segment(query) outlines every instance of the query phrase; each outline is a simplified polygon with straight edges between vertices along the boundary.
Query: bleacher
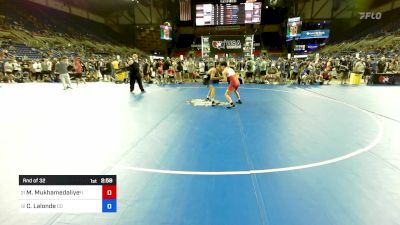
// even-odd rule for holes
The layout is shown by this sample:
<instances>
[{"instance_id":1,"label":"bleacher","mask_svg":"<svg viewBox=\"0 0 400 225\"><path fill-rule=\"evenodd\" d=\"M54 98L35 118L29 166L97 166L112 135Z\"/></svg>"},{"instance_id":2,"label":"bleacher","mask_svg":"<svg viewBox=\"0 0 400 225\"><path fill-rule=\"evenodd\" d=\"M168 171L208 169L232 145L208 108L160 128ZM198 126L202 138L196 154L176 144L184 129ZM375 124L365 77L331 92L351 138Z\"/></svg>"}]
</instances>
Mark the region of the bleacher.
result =
<instances>
[{"instance_id":1,"label":"bleacher","mask_svg":"<svg viewBox=\"0 0 400 225\"><path fill-rule=\"evenodd\" d=\"M147 26L138 32L137 40L137 44L139 47L140 45L142 50L146 51L159 50L163 49L161 40L160 39L160 27L158 26Z\"/></svg>"},{"instance_id":2,"label":"bleacher","mask_svg":"<svg viewBox=\"0 0 400 225\"><path fill-rule=\"evenodd\" d=\"M6 1L0 5L0 13L6 16L10 22L17 22L23 26L26 29L30 31L35 32L42 30L51 30L58 33L67 34L75 37L82 36L88 36L93 39L100 42L117 44L118 43L125 43L124 38L119 35L107 26L103 24L98 23L76 16L45 7L28 1L16 0L11 1Z\"/></svg>"},{"instance_id":3,"label":"bleacher","mask_svg":"<svg viewBox=\"0 0 400 225\"><path fill-rule=\"evenodd\" d=\"M398 16L400 12L400 8L399 8L382 14L382 19L378 20L365 20L354 27L353 27L348 30L344 30L340 32L340 36L338 36L334 40L330 40L334 42L334 43L338 43L349 40L353 41L361 39L367 37L367 36L372 37L379 37L384 35L390 32L399 32L400 24L400 17Z\"/></svg>"},{"instance_id":4,"label":"bleacher","mask_svg":"<svg viewBox=\"0 0 400 225\"><path fill-rule=\"evenodd\" d=\"M119 35L106 25L97 23L89 20L52 9L26 1L20 0L8 0L0 3L0 13L3 17L5 22L0 30L0 41L9 40L14 44L16 43L14 50L8 52L13 56L34 59L39 59L45 57L51 58L65 56L74 56L78 54L83 55L92 52L101 52L111 54L123 54L129 52L143 53L139 50L124 45L124 38ZM155 46L155 44L160 43L158 30L153 29L141 39L140 44L144 46Z\"/></svg>"},{"instance_id":5,"label":"bleacher","mask_svg":"<svg viewBox=\"0 0 400 225\"><path fill-rule=\"evenodd\" d=\"M19 44L15 44L14 46L16 50L15 49L15 53L14 53L16 57L26 58L33 59L39 59L43 58L43 53L38 50L25 46L27 45Z\"/></svg>"}]
</instances>

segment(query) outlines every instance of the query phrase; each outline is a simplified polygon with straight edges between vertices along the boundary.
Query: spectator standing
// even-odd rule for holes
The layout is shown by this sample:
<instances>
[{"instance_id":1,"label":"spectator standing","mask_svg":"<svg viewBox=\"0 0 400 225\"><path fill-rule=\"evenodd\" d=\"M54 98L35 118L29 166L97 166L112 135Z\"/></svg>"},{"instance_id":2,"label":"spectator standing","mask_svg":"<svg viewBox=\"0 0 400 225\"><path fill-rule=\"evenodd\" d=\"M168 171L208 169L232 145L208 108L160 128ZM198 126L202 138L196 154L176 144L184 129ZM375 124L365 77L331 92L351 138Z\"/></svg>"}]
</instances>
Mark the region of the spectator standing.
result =
<instances>
[{"instance_id":1,"label":"spectator standing","mask_svg":"<svg viewBox=\"0 0 400 225\"><path fill-rule=\"evenodd\" d=\"M280 82L280 78L279 71L276 67L275 64L272 64L270 68L268 69L267 73L263 78L265 83L270 84L270 83L275 81Z\"/></svg>"},{"instance_id":2,"label":"spectator standing","mask_svg":"<svg viewBox=\"0 0 400 225\"><path fill-rule=\"evenodd\" d=\"M387 69L387 65L386 58L384 57L380 57L382 58L378 61L377 68L378 73L385 73Z\"/></svg>"},{"instance_id":3,"label":"spectator standing","mask_svg":"<svg viewBox=\"0 0 400 225\"><path fill-rule=\"evenodd\" d=\"M41 64L39 61L35 61L32 66L33 66L33 73L36 81L39 81L37 80L41 81L43 77L42 73L42 69Z\"/></svg>"},{"instance_id":4,"label":"spectator standing","mask_svg":"<svg viewBox=\"0 0 400 225\"><path fill-rule=\"evenodd\" d=\"M261 68L260 70L261 63L261 59L259 58L258 57L254 63L254 71L253 75L254 79L253 77L253 82L256 82L257 78L259 78L261 73Z\"/></svg>"},{"instance_id":5,"label":"spectator standing","mask_svg":"<svg viewBox=\"0 0 400 225\"><path fill-rule=\"evenodd\" d=\"M137 54L133 54L132 59L128 62L127 66L129 69L130 87L130 92L133 92L134 90L134 86L137 80L140 89L142 93L145 93L145 91L143 87L142 80L140 72L140 66L138 62L138 58Z\"/></svg>"},{"instance_id":6,"label":"spectator standing","mask_svg":"<svg viewBox=\"0 0 400 225\"><path fill-rule=\"evenodd\" d=\"M333 58L329 58L328 62L326 64L325 71L329 73L333 68L334 64L333 66Z\"/></svg>"},{"instance_id":7,"label":"spectator standing","mask_svg":"<svg viewBox=\"0 0 400 225\"><path fill-rule=\"evenodd\" d=\"M190 58L187 65L188 72L190 77L192 78L193 82L197 82L196 79L196 68L194 60L191 58Z\"/></svg>"},{"instance_id":8,"label":"spectator standing","mask_svg":"<svg viewBox=\"0 0 400 225\"><path fill-rule=\"evenodd\" d=\"M292 64L293 70L292 74L292 78L293 80L297 80L298 84L300 84L301 80L300 82L299 75L299 64L296 58Z\"/></svg>"},{"instance_id":9,"label":"spectator standing","mask_svg":"<svg viewBox=\"0 0 400 225\"><path fill-rule=\"evenodd\" d=\"M364 74L365 70L365 66L362 59L358 59L353 69L353 71L357 73L358 74Z\"/></svg>"},{"instance_id":10,"label":"spectator standing","mask_svg":"<svg viewBox=\"0 0 400 225\"><path fill-rule=\"evenodd\" d=\"M206 65L203 59L200 59L199 64L198 62L199 74L203 79L206 75Z\"/></svg>"},{"instance_id":11,"label":"spectator standing","mask_svg":"<svg viewBox=\"0 0 400 225\"><path fill-rule=\"evenodd\" d=\"M95 64L96 74L96 79L100 80L100 78L104 80L103 70L104 66L103 60L98 60L100 59L96 60Z\"/></svg>"},{"instance_id":12,"label":"spectator standing","mask_svg":"<svg viewBox=\"0 0 400 225\"><path fill-rule=\"evenodd\" d=\"M43 64L42 62L42 66L43 74L48 78L46 79L50 81L55 79L52 78L52 68L53 64L52 63L49 59L45 59L44 62Z\"/></svg>"},{"instance_id":13,"label":"spectator standing","mask_svg":"<svg viewBox=\"0 0 400 225\"><path fill-rule=\"evenodd\" d=\"M168 83L172 83L176 80L175 79L176 72L173 66L170 66L169 70L168 68Z\"/></svg>"},{"instance_id":14,"label":"spectator standing","mask_svg":"<svg viewBox=\"0 0 400 225\"><path fill-rule=\"evenodd\" d=\"M245 64L245 72L246 70L245 76L246 82L250 83L248 82L253 78L254 68L254 64L252 60L250 59L252 58L248 58L248 59Z\"/></svg>"},{"instance_id":15,"label":"spectator standing","mask_svg":"<svg viewBox=\"0 0 400 225\"><path fill-rule=\"evenodd\" d=\"M113 67L116 72L119 70L119 63L118 59L114 59L112 62Z\"/></svg>"},{"instance_id":16,"label":"spectator standing","mask_svg":"<svg viewBox=\"0 0 400 225\"><path fill-rule=\"evenodd\" d=\"M372 57L370 58L371 62L370 60L371 68L371 74L376 74L377 72L377 61L373 58L375 57Z\"/></svg>"},{"instance_id":17,"label":"spectator standing","mask_svg":"<svg viewBox=\"0 0 400 225\"><path fill-rule=\"evenodd\" d=\"M390 63L388 67L388 71L393 72L397 72L398 70L398 63L396 59L394 58L393 58Z\"/></svg>"},{"instance_id":18,"label":"spectator standing","mask_svg":"<svg viewBox=\"0 0 400 225\"><path fill-rule=\"evenodd\" d=\"M180 59L177 63L177 71L176 69L177 75L177 79L179 79L179 83L182 84L183 82L183 78L182 78L184 70L183 63Z\"/></svg>"},{"instance_id":19,"label":"spectator standing","mask_svg":"<svg viewBox=\"0 0 400 225\"><path fill-rule=\"evenodd\" d=\"M353 74L351 76L350 80L350 84L360 84L360 81L365 71L365 66L362 60L363 59L357 59L357 60L353 68Z\"/></svg>"},{"instance_id":20,"label":"spectator standing","mask_svg":"<svg viewBox=\"0 0 400 225\"><path fill-rule=\"evenodd\" d=\"M183 80L188 73L188 69L187 64L188 66L188 62L185 58L182 62L183 71L182 74Z\"/></svg>"},{"instance_id":21,"label":"spectator standing","mask_svg":"<svg viewBox=\"0 0 400 225\"><path fill-rule=\"evenodd\" d=\"M149 63L147 59L146 58L143 62L142 70L143 72L143 77L145 81L145 82L150 83L150 68Z\"/></svg>"},{"instance_id":22,"label":"spectator standing","mask_svg":"<svg viewBox=\"0 0 400 225\"><path fill-rule=\"evenodd\" d=\"M47 68L47 62L46 64L45 59L43 59L38 63L40 63L42 71L41 70L42 76L42 80L46 80L47 75L48 77L48 72L49 70Z\"/></svg>"},{"instance_id":23,"label":"spectator standing","mask_svg":"<svg viewBox=\"0 0 400 225\"><path fill-rule=\"evenodd\" d=\"M97 78L97 71L95 67L95 64L91 58L90 60L86 62L86 67L88 70L86 79L89 79L89 81L98 81Z\"/></svg>"},{"instance_id":24,"label":"spectator standing","mask_svg":"<svg viewBox=\"0 0 400 225\"><path fill-rule=\"evenodd\" d=\"M156 62L156 79L158 80L159 84L165 83L164 82L164 77L163 79L164 74L163 69L163 63L160 59L160 62L159 60L157 64Z\"/></svg>"},{"instance_id":25,"label":"spectator standing","mask_svg":"<svg viewBox=\"0 0 400 225\"><path fill-rule=\"evenodd\" d=\"M85 85L86 83L86 82L83 78L82 76L83 70L82 64L80 60L80 57L76 57L74 61L75 78L76 80L77 86L79 85L79 81L82 81Z\"/></svg>"},{"instance_id":26,"label":"spectator standing","mask_svg":"<svg viewBox=\"0 0 400 225\"><path fill-rule=\"evenodd\" d=\"M22 69L20 63L16 60L14 60L13 63L13 70L14 80L19 83L22 83L23 81Z\"/></svg>"},{"instance_id":27,"label":"spectator standing","mask_svg":"<svg viewBox=\"0 0 400 225\"><path fill-rule=\"evenodd\" d=\"M341 79L341 84L344 85L342 84L347 84L347 80L349 75L350 69L350 62L348 58L342 58L340 64L340 68L339 66L341 75L340 77Z\"/></svg>"},{"instance_id":28,"label":"spectator standing","mask_svg":"<svg viewBox=\"0 0 400 225\"><path fill-rule=\"evenodd\" d=\"M56 82L60 82L61 80L59 79L61 79L59 75L59 73L57 73L56 68L56 64L60 63L59 62L59 59L56 58L55 57L51 63L52 63L52 72L54 76L54 81Z\"/></svg>"},{"instance_id":29,"label":"spectator standing","mask_svg":"<svg viewBox=\"0 0 400 225\"><path fill-rule=\"evenodd\" d=\"M13 70L14 70L12 61L9 58L4 64L4 74L5 72L7 82L12 83L13 81Z\"/></svg>"},{"instance_id":30,"label":"spectator standing","mask_svg":"<svg viewBox=\"0 0 400 225\"><path fill-rule=\"evenodd\" d=\"M260 75L261 77L265 77L267 69L267 62L265 57L263 57L261 62L260 63L260 67L259 65L260 69Z\"/></svg>"},{"instance_id":31,"label":"spectator standing","mask_svg":"<svg viewBox=\"0 0 400 225\"><path fill-rule=\"evenodd\" d=\"M24 79L28 78L29 80L31 76L30 70L30 66L28 61L23 61L21 65L22 69L22 71Z\"/></svg>"},{"instance_id":32,"label":"spectator standing","mask_svg":"<svg viewBox=\"0 0 400 225\"><path fill-rule=\"evenodd\" d=\"M370 79L372 68L372 61L368 56L368 58L364 63L365 67L364 74L364 83L368 83Z\"/></svg>"},{"instance_id":33,"label":"spectator standing","mask_svg":"<svg viewBox=\"0 0 400 225\"><path fill-rule=\"evenodd\" d=\"M2 52L0 52L0 82L4 81L5 77L4 65L6 61L5 56L4 58L4 53Z\"/></svg>"},{"instance_id":34,"label":"spectator standing","mask_svg":"<svg viewBox=\"0 0 400 225\"><path fill-rule=\"evenodd\" d=\"M171 65L170 58L167 58L163 64L162 66L163 72L164 77L162 78L167 79L168 79L168 70Z\"/></svg>"},{"instance_id":35,"label":"spectator standing","mask_svg":"<svg viewBox=\"0 0 400 225\"><path fill-rule=\"evenodd\" d=\"M66 57L62 57L64 58L61 58L60 62L56 64L55 68L55 72L59 74L64 88L64 90L71 89L72 89L72 86L68 69L68 58Z\"/></svg>"},{"instance_id":36,"label":"spectator standing","mask_svg":"<svg viewBox=\"0 0 400 225\"><path fill-rule=\"evenodd\" d=\"M105 80L108 81L112 81L114 77L115 73L114 68L112 64L112 60L111 62L110 60L106 62L105 71L104 70Z\"/></svg>"}]
</instances>

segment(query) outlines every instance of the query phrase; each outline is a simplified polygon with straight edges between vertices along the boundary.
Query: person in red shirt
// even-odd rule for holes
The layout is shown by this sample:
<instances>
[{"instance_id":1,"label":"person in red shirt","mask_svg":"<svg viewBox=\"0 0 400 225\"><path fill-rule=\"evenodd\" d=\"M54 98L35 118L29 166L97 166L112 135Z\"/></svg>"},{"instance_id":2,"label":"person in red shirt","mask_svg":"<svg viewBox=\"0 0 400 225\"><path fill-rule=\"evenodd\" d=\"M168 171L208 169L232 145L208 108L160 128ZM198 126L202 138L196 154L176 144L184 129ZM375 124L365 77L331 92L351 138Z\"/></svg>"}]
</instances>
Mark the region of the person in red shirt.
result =
<instances>
[{"instance_id":1,"label":"person in red shirt","mask_svg":"<svg viewBox=\"0 0 400 225\"><path fill-rule=\"evenodd\" d=\"M157 80L158 84L162 84L164 79L163 78L164 74L163 67L163 63L160 59L155 65L156 69L156 82Z\"/></svg>"},{"instance_id":2,"label":"person in red shirt","mask_svg":"<svg viewBox=\"0 0 400 225\"><path fill-rule=\"evenodd\" d=\"M79 81L81 81L85 84L86 84L85 80L82 78L82 74L83 70L82 69L82 65L80 59L80 57L76 57L74 61L74 66L76 81L77 82L77 86L79 85Z\"/></svg>"},{"instance_id":3,"label":"person in red shirt","mask_svg":"<svg viewBox=\"0 0 400 225\"><path fill-rule=\"evenodd\" d=\"M226 91L225 96L229 103L228 109L235 107L235 103L234 105L232 98L230 96L233 91L238 99L236 103L238 104L242 104L242 102L240 98L240 93L239 95L238 89L240 85L240 82L236 75L236 73L232 68L228 67L226 62L221 62L220 65L223 72L223 75L228 78L229 85Z\"/></svg>"},{"instance_id":4,"label":"person in red shirt","mask_svg":"<svg viewBox=\"0 0 400 225\"><path fill-rule=\"evenodd\" d=\"M167 70L169 83L173 83L175 79L175 76L176 72L174 68L172 67L174 66L169 66L169 69Z\"/></svg>"}]
</instances>

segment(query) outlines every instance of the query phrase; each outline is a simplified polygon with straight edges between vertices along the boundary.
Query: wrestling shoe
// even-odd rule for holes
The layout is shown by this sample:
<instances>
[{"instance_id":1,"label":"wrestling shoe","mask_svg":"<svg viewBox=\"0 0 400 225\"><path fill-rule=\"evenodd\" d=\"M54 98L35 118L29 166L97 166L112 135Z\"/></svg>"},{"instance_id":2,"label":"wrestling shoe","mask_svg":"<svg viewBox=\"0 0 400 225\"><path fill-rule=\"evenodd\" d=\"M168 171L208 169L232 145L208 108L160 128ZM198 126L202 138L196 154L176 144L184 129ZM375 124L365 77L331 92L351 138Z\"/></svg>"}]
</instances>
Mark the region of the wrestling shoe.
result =
<instances>
[{"instance_id":1,"label":"wrestling shoe","mask_svg":"<svg viewBox=\"0 0 400 225\"><path fill-rule=\"evenodd\" d=\"M242 104L242 101L240 99L235 103L239 104Z\"/></svg>"},{"instance_id":2,"label":"wrestling shoe","mask_svg":"<svg viewBox=\"0 0 400 225\"><path fill-rule=\"evenodd\" d=\"M229 109L236 107L234 106L236 105L232 102L233 103L229 103L231 104L226 107Z\"/></svg>"}]
</instances>

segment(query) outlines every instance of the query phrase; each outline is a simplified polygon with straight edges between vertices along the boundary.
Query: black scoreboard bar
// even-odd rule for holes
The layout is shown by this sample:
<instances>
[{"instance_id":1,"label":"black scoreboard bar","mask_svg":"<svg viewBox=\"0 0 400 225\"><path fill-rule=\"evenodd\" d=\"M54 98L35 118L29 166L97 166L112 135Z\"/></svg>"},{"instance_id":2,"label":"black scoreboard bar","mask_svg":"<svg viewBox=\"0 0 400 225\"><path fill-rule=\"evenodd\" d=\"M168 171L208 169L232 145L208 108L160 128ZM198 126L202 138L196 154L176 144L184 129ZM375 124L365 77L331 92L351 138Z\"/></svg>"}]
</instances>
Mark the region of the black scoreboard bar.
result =
<instances>
[{"instance_id":1,"label":"black scoreboard bar","mask_svg":"<svg viewBox=\"0 0 400 225\"><path fill-rule=\"evenodd\" d=\"M116 185L117 183L116 175L19 175L19 185L106 185L104 184L111 185Z\"/></svg>"}]
</instances>

